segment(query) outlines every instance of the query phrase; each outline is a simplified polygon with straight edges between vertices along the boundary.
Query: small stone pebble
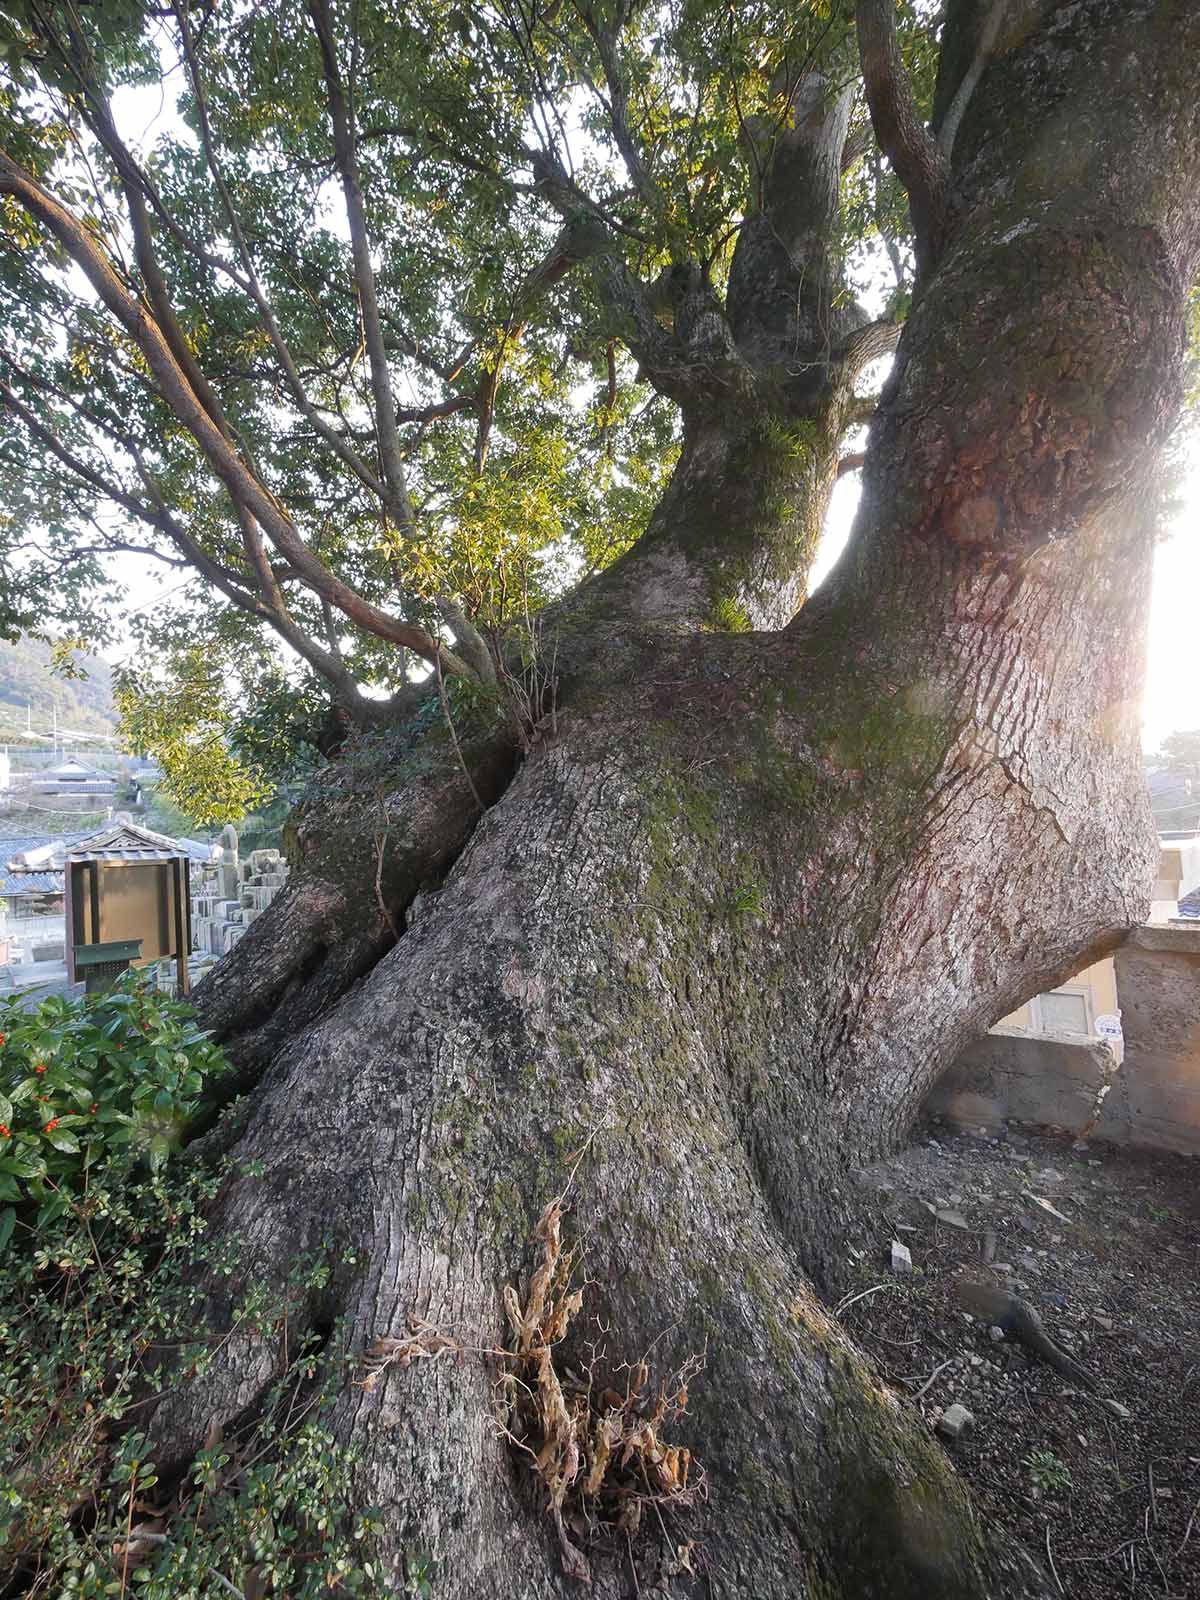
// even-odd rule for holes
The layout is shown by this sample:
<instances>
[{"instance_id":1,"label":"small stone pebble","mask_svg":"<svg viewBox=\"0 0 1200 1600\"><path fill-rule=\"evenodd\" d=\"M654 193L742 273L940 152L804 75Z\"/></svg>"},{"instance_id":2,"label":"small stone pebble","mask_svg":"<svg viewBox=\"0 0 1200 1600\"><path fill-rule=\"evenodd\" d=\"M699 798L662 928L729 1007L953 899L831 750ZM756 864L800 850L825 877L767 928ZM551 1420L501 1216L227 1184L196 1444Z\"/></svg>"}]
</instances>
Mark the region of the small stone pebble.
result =
<instances>
[{"instance_id":1,"label":"small stone pebble","mask_svg":"<svg viewBox=\"0 0 1200 1600\"><path fill-rule=\"evenodd\" d=\"M948 1407L942 1414L937 1423L937 1431L947 1438L954 1440L959 1438L973 1425L974 1419L973 1414L958 1402Z\"/></svg>"}]
</instances>

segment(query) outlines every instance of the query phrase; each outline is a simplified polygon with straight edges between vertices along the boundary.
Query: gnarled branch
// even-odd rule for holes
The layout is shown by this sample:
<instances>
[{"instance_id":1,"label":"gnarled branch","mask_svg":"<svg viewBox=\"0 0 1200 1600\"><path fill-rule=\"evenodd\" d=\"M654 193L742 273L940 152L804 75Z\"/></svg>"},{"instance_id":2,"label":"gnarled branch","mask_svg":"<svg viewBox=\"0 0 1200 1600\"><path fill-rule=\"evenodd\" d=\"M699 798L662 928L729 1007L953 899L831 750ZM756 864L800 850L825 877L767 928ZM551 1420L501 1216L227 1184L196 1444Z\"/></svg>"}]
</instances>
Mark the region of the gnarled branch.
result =
<instances>
[{"instance_id":1,"label":"gnarled branch","mask_svg":"<svg viewBox=\"0 0 1200 1600\"><path fill-rule=\"evenodd\" d=\"M902 329L900 324L890 319L881 319L864 324L846 339L834 356L852 381L872 362L893 353L897 346Z\"/></svg>"},{"instance_id":2,"label":"gnarled branch","mask_svg":"<svg viewBox=\"0 0 1200 1600\"><path fill-rule=\"evenodd\" d=\"M918 276L922 276L934 265L944 246L948 215L948 167L946 158L919 118L912 86L902 60L897 35L893 0L857 0L856 15L859 49L867 99L877 140L907 192L912 216Z\"/></svg>"},{"instance_id":3,"label":"gnarled branch","mask_svg":"<svg viewBox=\"0 0 1200 1600\"><path fill-rule=\"evenodd\" d=\"M443 672L470 676L467 665L425 630L387 614L329 571L308 547L282 506L236 453L223 429L196 395L155 318L133 298L94 236L16 162L0 151L0 194L10 194L26 211L51 232L82 271L106 307L138 347L150 368L159 396L191 434L236 506L252 515L303 581L368 632L411 649L432 663L441 660Z\"/></svg>"}]
</instances>

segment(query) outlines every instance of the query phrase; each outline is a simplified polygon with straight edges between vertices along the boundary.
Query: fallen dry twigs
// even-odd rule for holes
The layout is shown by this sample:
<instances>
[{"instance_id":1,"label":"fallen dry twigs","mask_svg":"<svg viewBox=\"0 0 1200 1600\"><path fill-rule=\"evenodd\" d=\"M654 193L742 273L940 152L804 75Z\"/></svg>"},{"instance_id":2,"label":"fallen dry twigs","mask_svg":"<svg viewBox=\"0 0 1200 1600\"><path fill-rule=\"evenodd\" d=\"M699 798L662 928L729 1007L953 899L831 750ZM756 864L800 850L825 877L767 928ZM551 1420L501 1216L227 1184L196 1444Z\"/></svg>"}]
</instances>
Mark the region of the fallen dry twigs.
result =
<instances>
[{"instance_id":1,"label":"fallen dry twigs","mask_svg":"<svg viewBox=\"0 0 1200 1600\"><path fill-rule=\"evenodd\" d=\"M576 1255L561 1246L562 1198L545 1208L535 1231L543 1256L530 1279L524 1302L511 1285L503 1296L513 1339L498 1386L502 1425L508 1438L530 1461L545 1490L560 1542L565 1572L583 1584L591 1583L591 1568L579 1544L593 1543L608 1533L633 1539L649 1506L662 1524L662 1512L692 1506L704 1494L704 1474L694 1468L689 1450L666 1443L664 1432L687 1410L688 1384L704 1363L693 1355L654 1392L645 1360L615 1369L614 1378L624 1378L624 1392L599 1384L597 1347L582 1377L555 1365L555 1350L583 1308L584 1289L571 1284Z\"/></svg>"},{"instance_id":2,"label":"fallen dry twigs","mask_svg":"<svg viewBox=\"0 0 1200 1600\"><path fill-rule=\"evenodd\" d=\"M360 1386L370 1393L390 1367L402 1369L419 1359L434 1359L441 1355L451 1353L461 1356L465 1350L463 1345L435 1326L414 1315L407 1318L411 1336L405 1339L380 1337L364 1352L363 1360L368 1370Z\"/></svg>"}]
</instances>

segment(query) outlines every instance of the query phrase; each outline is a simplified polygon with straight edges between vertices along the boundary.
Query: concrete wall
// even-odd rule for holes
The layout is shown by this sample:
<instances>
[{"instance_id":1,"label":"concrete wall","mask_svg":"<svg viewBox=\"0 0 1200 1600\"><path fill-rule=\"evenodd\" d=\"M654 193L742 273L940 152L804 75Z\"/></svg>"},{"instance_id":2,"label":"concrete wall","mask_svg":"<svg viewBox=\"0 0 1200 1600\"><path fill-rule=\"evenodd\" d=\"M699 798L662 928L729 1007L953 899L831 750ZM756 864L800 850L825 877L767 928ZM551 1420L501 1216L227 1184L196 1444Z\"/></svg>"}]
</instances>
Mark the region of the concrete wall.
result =
<instances>
[{"instance_id":1,"label":"concrete wall","mask_svg":"<svg viewBox=\"0 0 1200 1600\"><path fill-rule=\"evenodd\" d=\"M1098 1133L1109 1138L1125 1137L1132 1143L1200 1155L1200 928L1144 928L1135 931L1116 954L1116 969L1126 1047L1126 1068L1117 1078Z\"/></svg>"},{"instance_id":2,"label":"concrete wall","mask_svg":"<svg viewBox=\"0 0 1200 1600\"><path fill-rule=\"evenodd\" d=\"M22 915L30 908L18 897L13 897L5 931L10 947L9 960L15 951L19 960L27 963L37 960L62 960L65 936L64 914L60 904L57 910L47 911L40 908L35 915ZM33 903L43 909L47 902L39 896ZM53 949L57 954L45 954Z\"/></svg>"},{"instance_id":3,"label":"concrete wall","mask_svg":"<svg viewBox=\"0 0 1200 1600\"><path fill-rule=\"evenodd\" d=\"M1159 840L1158 877L1154 881L1153 898L1150 908L1150 922L1155 923L1166 922L1177 913L1180 901L1195 889L1200 888L1200 838L1192 834L1176 838L1164 837Z\"/></svg>"},{"instance_id":4,"label":"concrete wall","mask_svg":"<svg viewBox=\"0 0 1200 1600\"><path fill-rule=\"evenodd\" d=\"M1079 996L1086 1010L1087 1026L1081 1034L1094 1038L1096 1017L1116 1015L1119 1007L1113 957L1106 957L1082 970L1050 994ZM1037 996L1003 1018L996 1026L997 1030L1017 1030L1029 1033L1058 1032L1045 1027L1042 1013L1046 996ZM1119 1041L1116 1046L1117 1056L1122 1056ZM1079 1034L1066 1035L1078 1040Z\"/></svg>"},{"instance_id":5,"label":"concrete wall","mask_svg":"<svg viewBox=\"0 0 1200 1600\"><path fill-rule=\"evenodd\" d=\"M943 1115L962 1127L997 1129L1010 1119L1062 1127L1078 1135L1091 1130L1119 1067L1107 1043L1077 1035L1036 1033L1016 1027L1000 1025L968 1048L932 1089L926 1109Z\"/></svg>"},{"instance_id":6,"label":"concrete wall","mask_svg":"<svg viewBox=\"0 0 1200 1600\"><path fill-rule=\"evenodd\" d=\"M1116 987L1124 1031L1124 1062L1119 1066L1108 1045L1097 1040L1001 1025L968 1048L932 1090L927 1107L965 1126L995 1127L1009 1118L1046 1124L1111 1141L1200 1155L1200 928L1144 928L1137 930L1115 956Z\"/></svg>"}]
</instances>

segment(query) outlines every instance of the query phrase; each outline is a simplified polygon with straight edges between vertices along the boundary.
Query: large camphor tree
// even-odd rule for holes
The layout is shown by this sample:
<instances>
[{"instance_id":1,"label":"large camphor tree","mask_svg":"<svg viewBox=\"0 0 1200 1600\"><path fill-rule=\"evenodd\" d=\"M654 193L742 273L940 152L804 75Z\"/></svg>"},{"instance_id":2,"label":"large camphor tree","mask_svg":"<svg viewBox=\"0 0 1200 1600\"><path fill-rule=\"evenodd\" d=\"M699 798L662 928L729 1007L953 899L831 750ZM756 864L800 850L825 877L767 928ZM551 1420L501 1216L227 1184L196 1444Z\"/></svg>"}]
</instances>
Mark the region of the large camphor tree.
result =
<instances>
[{"instance_id":1,"label":"large camphor tree","mask_svg":"<svg viewBox=\"0 0 1200 1600\"><path fill-rule=\"evenodd\" d=\"M398 1582L417 1558L439 1596L533 1600L576 1592L743 1596L1011 1596L1052 1592L1035 1564L974 1508L944 1457L821 1308L854 1194L849 1170L896 1146L937 1074L998 1015L1118 941L1146 909L1153 847L1135 737L1158 477L1183 386L1188 298L1200 245L1200 10L1192 0L950 0L935 19L907 0L756 4L390 0L146 7L31 0L4 6L2 340L8 623L94 607L104 550L139 548L205 580L208 609L141 618L149 645L256 671L282 658L324 688L339 749L291 820L289 886L198 989L197 1005L237 1058L248 1095L212 1136L236 1154L213 1224L238 1244L236 1273L207 1286L213 1362L160 1401L151 1424L157 1460L181 1468L217 1429L251 1415L305 1328L385 1368L364 1387L352 1363L333 1411ZM860 511L841 563L806 604L806 578L851 431L870 416ZM232 1314L242 1289L263 1282L291 1295L287 1320L252 1332ZM157 137L133 139L130 86L163 84ZM691 1373L686 1412L655 1422L655 1384ZM884 313L863 309L854 272L887 270ZM291 1264L326 1249L332 1271L296 1290ZM558 1231L579 1245L578 1300L564 1282ZM896 351L882 396L868 394L870 364Z\"/></svg>"}]
</instances>

